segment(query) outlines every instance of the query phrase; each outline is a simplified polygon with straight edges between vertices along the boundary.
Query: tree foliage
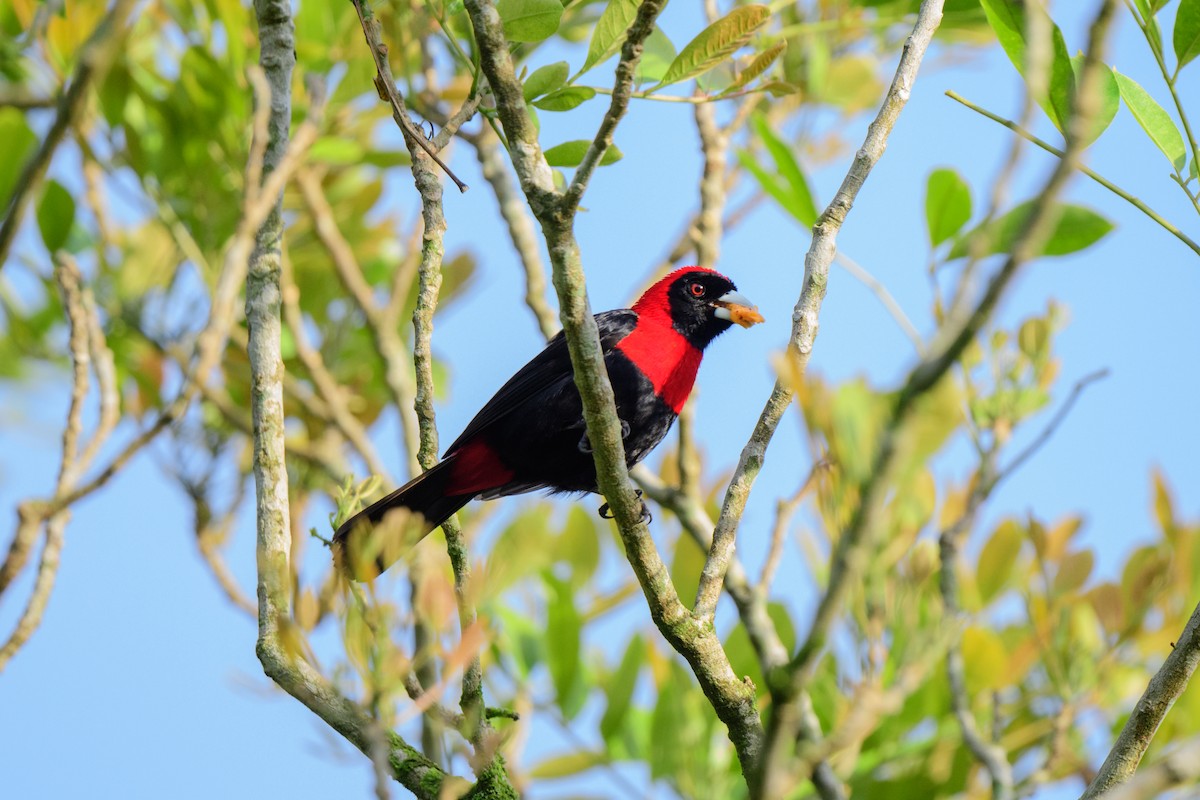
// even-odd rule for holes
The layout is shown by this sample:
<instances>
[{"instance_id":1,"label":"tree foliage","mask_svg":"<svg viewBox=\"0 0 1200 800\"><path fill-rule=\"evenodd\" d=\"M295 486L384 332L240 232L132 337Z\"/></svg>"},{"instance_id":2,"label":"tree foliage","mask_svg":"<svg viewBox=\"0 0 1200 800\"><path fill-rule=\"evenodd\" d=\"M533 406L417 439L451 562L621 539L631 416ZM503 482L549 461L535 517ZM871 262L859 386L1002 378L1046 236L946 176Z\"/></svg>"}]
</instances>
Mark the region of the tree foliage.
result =
<instances>
[{"instance_id":1,"label":"tree foliage","mask_svg":"<svg viewBox=\"0 0 1200 800\"><path fill-rule=\"evenodd\" d=\"M545 279L547 253L561 301L579 288L561 254L574 235L546 221L573 215L593 170L619 161L624 123L594 135L594 113L608 103L690 103L705 154L695 213L662 265L718 262L722 236L764 201L819 236L850 209L823 208L809 175L857 150L861 114L898 101L892 65L931 4L904 0L803 4L711 3L695 29L655 25L656 8L631 0L391 0L361 22L354 3L314 0L297 8L291 98L262 94L258 13L237 0L156 0L130 15L130 3L70 0L60 7L16 0L0 8L0 199L4 199L0 380L22 388L40 361L72 366L73 390L119 413L129 444L107 463L64 446L64 478L52 494L23 504L0 578L3 593L45 540L34 597L0 665L33 633L52 583L67 508L104 483L156 436L173 455L173 476L193 505L198 549L227 598L254 614L255 605L226 566L228 536L248 492L261 372L228 282L246 270L263 172L271 103L291 117L294 140L282 167L281 380L291 529L288 613L276 625L284 659L304 668L294 693L415 795L498 797L601 771L624 783L631 763L681 797L806 796L838 797L1017 796L1066 779L1087 787L1147 681L1181 637L1200 592L1200 522L1180 517L1165 475L1152 474L1156 539L1130 552L1115 578L1095 577L1096 554L1078 540L1082 516L985 515L993 491L1042 447L1095 376L1067 387L1055 343L1067 320L1057 301L1005 326L975 288L985 275L999 291L1023 262L1100 247L1116 223L1089 207L971 187L954 169L930 164L926 186L905 188L927 220L932 335L915 342L924 360L897 386L826 379L794 357L778 361L780 410L803 422L805 478L779 503L765 568L753 578L719 538L741 516L726 496L732 452L699 458L690 410L669 455L633 477L663 509L653 526L668 570L659 587L629 570L630 529L532 498L499 524L478 506L460 515L468 551L455 531L419 546L375 585L346 586L318 541L350 513L419 468L436 439L431 399L444 394L449 366L428 342L433 319L465 294L478 270L513 261L541 331L554 332ZM1177 89L1181 71L1200 53L1200 3L1180 0L1171 35L1162 33L1161 4L1138 0L1128 8L1164 78L1153 90L1099 62L1105 19L1090 42L1070 42L1037 2L949 0L933 48L968 59L998 42L1065 144L1040 143L1072 163L1126 106L1197 211L1196 142ZM424 151L448 146L458 158L476 157L513 244L509 253L472 252L451 213L443 244L438 168ZM403 101L420 122L399 149L372 55L372 18ZM1164 719L1146 758L1193 734L1200 696L1193 688ZM784 548L797 550L822 601L815 616L776 575ZM411 170L425 215L415 220L397 215L389 194L408 192ZM715 622L700 612L709 573L732 601ZM1200 253L1182 230L1088 169L1088 174ZM567 115L577 135L544 142L536 126L545 114ZM750 443L735 477L751 482L773 429ZM528 731L567 730L569 747L521 745ZM969 104L1028 139L1033 111L1011 122ZM686 619L666 619L663 594L679 595ZM492 58L511 61L514 86L500 86ZM723 704L741 698L749 711L739 723ZM396 414L399 442L378 434ZM534 237L534 216L550 238L547 252ZM66 438L82 436L75 403ZM874 163L850 169L860 186Z\"/></svg>"}]
</instances>

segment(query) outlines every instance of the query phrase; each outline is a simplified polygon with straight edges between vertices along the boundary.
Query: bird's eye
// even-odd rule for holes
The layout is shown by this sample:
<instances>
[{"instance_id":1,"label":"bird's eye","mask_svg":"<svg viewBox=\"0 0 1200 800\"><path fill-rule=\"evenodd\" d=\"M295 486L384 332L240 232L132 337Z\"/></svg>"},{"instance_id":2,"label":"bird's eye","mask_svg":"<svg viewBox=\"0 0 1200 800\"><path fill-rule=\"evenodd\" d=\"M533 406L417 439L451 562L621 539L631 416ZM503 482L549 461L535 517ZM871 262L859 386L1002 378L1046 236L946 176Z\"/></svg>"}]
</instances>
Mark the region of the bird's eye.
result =
<instances>
[{"instance_id":1,"label":"bird's eye","mask_svg":"<svg viewBox=\"0 0 1200 800\"><path fill-rule=\"evenodd\" d=\"M692 296L699 298L704 296L706 292L705 287L699 283L693 283L689 285L689 290Z\"/></svg>"}]
</instances>

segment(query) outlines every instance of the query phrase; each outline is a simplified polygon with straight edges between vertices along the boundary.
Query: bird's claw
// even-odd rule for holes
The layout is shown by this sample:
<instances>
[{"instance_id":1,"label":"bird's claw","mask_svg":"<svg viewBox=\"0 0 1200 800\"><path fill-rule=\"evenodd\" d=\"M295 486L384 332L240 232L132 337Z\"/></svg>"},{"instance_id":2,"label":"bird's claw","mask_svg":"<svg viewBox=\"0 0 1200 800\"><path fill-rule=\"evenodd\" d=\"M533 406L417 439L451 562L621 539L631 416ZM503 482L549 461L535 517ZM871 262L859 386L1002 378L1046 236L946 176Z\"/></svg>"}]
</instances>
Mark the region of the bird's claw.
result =
<instances>
[{"instance_id":1,"label":"bird's claw","mask_svg":"<svg viewBox=\"0 0 1200 800\"><path fill-rule=\"evenodd\" d=\"M593 449L590 443L590 440L585 430L577 446L581 453L591 453ZM620 420L621 424L621 432L622 440L627 439L631 430L630 424L624 420Z\"/></svg>"},{"instance_id":2,"label":"bird's claw","mask_svg":"<svg viewBox=\"0 0 1200 800\"><path fill-rule=\"evenodd\" d=\"M653 518L648 506L642 498L643 493L641 489L634 490L641 504L640 514L638 522L647 524L652 522ZM611 512L609 503L605 502L598 510L599 516L604 519L613 519L614 515Z\"/></svg>"}]
</instances>

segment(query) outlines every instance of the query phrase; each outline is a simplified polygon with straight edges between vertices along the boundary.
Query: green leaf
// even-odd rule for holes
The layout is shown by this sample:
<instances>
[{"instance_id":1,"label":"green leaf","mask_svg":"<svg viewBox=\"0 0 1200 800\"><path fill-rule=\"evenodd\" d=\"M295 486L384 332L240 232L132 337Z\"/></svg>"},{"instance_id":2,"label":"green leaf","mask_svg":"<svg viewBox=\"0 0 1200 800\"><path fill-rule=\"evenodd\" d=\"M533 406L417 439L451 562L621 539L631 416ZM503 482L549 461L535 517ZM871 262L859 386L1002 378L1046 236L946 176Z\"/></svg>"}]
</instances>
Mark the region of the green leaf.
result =
<instances>
[{"instance_id":1,"label":"green leaf","mask_svg":"<svg viewBox=\"0 0 1200 800\"><path fill-rule=\"evenodd\" d=\"M972 207L972 202L969 187L957 171L947 168L939 168L930 173L927 183L925 202L925 214L931 246L936 247L958 233L970 218Z\"/></svg>"},{"instance_id":2,"label":"green leaf","mask_svg":"<svg viewBox=\"0 0 1200 800\"><path fill-rule=\"evenodd\" d=\"M667 36L656 26L644 43L642 56L636 68L635 79L637 84L656 83L660 81L677 55L676 48Z\"/></svg>"},{"instance_id":3,"label":"green leaf","mask_svg":"<svg viewBox=\"0 0 1200 800\"><path fill-rule=\"evenodd\" d=\"M694 540L687 536L681 535L676 539L673 557L670 564L669 573L678 594L684 597L694 597L697 590L701 573L706 559L707 553Z\"/></svg>"},{"instance_id":4,"label":"green leaf","mask_svg":"<svg viewBox=\"0 0 1200 800\"><path fill-rule=\"evenodd\" d=\"M308 158L312 161L331 165L342 166L360 163L364 157L364 147L360 142L353 139L336 136L322 136L315 141L309 151Z\"/></svg>"},{"instance_id":5,"label":"green leaf","mask_svg":"<svg viewBox=\"0 0 1200 800\"><path fill-rule=\"evenodd\" d=\"M784 198L772 193L794 217L806 226L814 226L819 213L816 207L809 184L790 147L771 128L764 114L756 113L751 120L752 129L761 140L774 161L775 173L766 176L761 170L754 175L762 183L765 178L778 185L779 192Z\"/></svg>"},{"instance_id":6,"label":"green leaf","mask_svg":"<svg viewBox=\"0 0 1200 800\"><path fill-rule=\"evenodd\" d=\"M556 692L556 700L566 719L571 719L581 707L586 694L582 689L582 676L580 672L581 621L574 604L574 598L569 584L556 578L548 572L544 572L543 577L550 594L547 607L546 654L549 669Z\"/></svg>"},{"instance_id":7,"label":"green leaf","mask_svg":"<svg viewBox=\"0 0 1200 800\"><path fill-rule=\"evenodd\" d=\"M0 160L0 208L7 208L9 199L14 186L24 166L28 156L36 146L37 138L29 128L22 114L14 108L0 108L0 141L4 142L5 155Z\"/></svg>"},{"instance_id":8,"label":"green leaf","mask_svg":"<svg viewBox=\"0 0 1200 800\"><path fill-rule=\"evenodd\" d=\"M1134 80L1114 70L1121 97L1139 124L1176 170L1181 172L1186 162L1186 151L1182 136L1170 116L1154 98Z\"/></svg>"},{"instance_id":9,"label":"green leaf","mask_svg":"<svg viewBox=\"0 0 1200 800\"><path fill-rule=\"evenodd\" d=\"M1019 351L1032 361L1043 357L1049 344L1051 331L1050 324L1046 318L1034 317L1024 321L1019 329L1017 338Z\"/></svg>"},{"instance_id":10,"label":"green leaf","mask_svg":"<svg viewBox=\"0 0 1200 800\"><path fill-rule=\"evenodd\" d=\"M606 684L607 705L599 726L602 737L607 741L620 733L628 711L645 656L645 646L641 637L634 634L627 647L619 665Z\"/></svg>"},{"instance_id":11,"label":"green leaf","mask_svg":"<svg viewBox=\"0 0 1200 800\"><path fill-rule=\"evenodd\" d=\"M528 617L499 604L494 611L501 621L500 637L504 645L502 651L513 658L522 677L527 678L532 670L543 661L546 649L545 632Z\"/></svg>"},{"instance_id":12,"label":"green leaf","mask_svg":"<svg viewBox=\"0 0 1200 800\"><path fill-rule=\"evenodd\" d=\"M1061 207L1061 214L1054 231L1038 256L1054 256L1070 254L1086 249L1111 231L1115 225L1089 208L1068 204ZM985 226L980 226L957 238L947 259L961 258L972 254L972 242L975 237L986 237L986 244L979 256L1009 253L1032 208L1032 200L1018 206Z\"/></svg>"},{"instance_id":13,"label":"green leaf","mask_svg":"<svg viewBox=\"0 0 1200 800\"><path fill-rule=\"evenodd\" d=\"M529 776L536 779L545 780L569 777L607 763L607 758L605 754L592 751L582 750L567 753L563 755L550 757L533 766L529 772Z\"/></svg>"},{"instance_id":14,"label":"green leaf","mask_svg":"<svg viewBox=\"0 0 1200 800\"><path fill-rule=\"evenodd\" d=\"M55 180L50 180L46 184L37 207L36 216L39 229L48 250L53 253L62 248L66 241L74 222L75 202L67 190Z\"/></svg>"},{"instance_id":15,"label":"green leaf","mask_svg":"<svg viewBox=\"0 0 1200 800\"><path fill-rule=\"evenodd\" d=\"M875 106L884 88L877 74L877 61L873 55L843 55L830 62L826 71L821 96L822 101L830 104L848 113L854 113Z\"/></svg>"},{"instance_id":16,"label":"green leaf","mask_svg":"<svg viewBox=\"0 0 1200 800\"><path fill-rule=\"evenodd\" d=\"M411 165L411 158L410 154L403 150L373 150L364 154L362 158L362 163L382 168L387 168L399 166L407 166Z\"/></svg>"},{"instance_id":17,"label":"green leaf","mask_svg":"<svg viewBox=\"0 0 1200 800\"><path fill-rule=\"evenodd\" d=\"M568 87L553 92L533 101L533 106L546 111L557 112L568 111L595 97L596 91L590 87Z\"/></svg>"},{"instance_id":18,"label":"green leaf","mask_svg":"<svg viewBox=\"0 0 1200 800\"><path fill-rule=\"evenodd\" d=\"M727 93L735 91L747 85L756 78L764 73L786 49L787 41L783 40L758 55L739 73L736 80L726 91Z\"/></svg>"},{"instance_id":19,"label":"green leaf","mask_svg":"<svg viewBox=\"0 0 1200 800\"><path fill-rule=\"evenodd\" d=\"M496 9L500 16L505 36L510 42L539 42L548 38L557 31L563 12L562 4L557 0L499 0L496 5Z\"/></svg>"},{"instance_id":20,"label":"green leaf","mask_svg":"<svg viewBox=\"0 0 1200 800\"><path fill-rule=\"evenodd\" d=\"M757 162L752 154L748 151L739 149L736 154L739 162L759 183L766 192L787 212L800 220L805 211L775 174L770 172Z\"/></svg>"},{"instance_id":21,"label":"green leaf","mask_svg":"<svg viewBox=\"0 0 1200 800\"><path fill-rule=\"evenodd\" d=\"M1092 121L1092 127L1085 140L1085 146L1089 145L1097 139L1109 126L1119 109L1120 101L1120 94L1116 79L1111 68L1102 64L1099 95L1100 103L1096 114ZM1070 59L1077 87L1081 76L1085 57L1080 53Z\"/></svg>"},{"instance_id":22,"label":"green leaf","mask_svg":"<svg viewBox=\"0 0 1200 800\"><path fill-rule=\"evenodd\" d=\"M706 28L684 47L668 68L656 89L661 87L697 76L713 68L747 43L755 33L769 20L770 12L768 6L755 4L738 8Z\"/></svg>"},{"instance_id":23,"label":"green leaf","mask_svg":"<svg viewBox=\"0 0 1200 800\"><path fill-rule=\"evenodd\" d=\"M798 94L802 91L801 87L783 81L773 80L761 84L760 87L774 97L781 97Z\"/></svg>"},{"instance_id":24,"label":"green leaf","mask_svg":"<svg viewBox=\"0 0 1200 800\"><path fill-rule=\"evenodd\" d=\"M651 778L656 779L677 774L685 759L679 740L681 727L685 726L688 721L683 699L687 687L669 676L659 687L659 692L651 720L650 754L649 759Z\"/></svg>"},{"instance_id":25,"label":"green leaf","mask_svg":"<svg viewBox=\"0 0 1200 800\"><path fill-rule=\"evenodd\" d=\"M600 562L600 538L596 526L596 517L577 505L570 509L564 529L555 541L556 549L556 560L565 561L571 565L571 581L573 585L579 586L587 582L595 572Z\"/></svg>"},{"instance_id":26,"label":"green leaf","mask_svg":"<svg viewBox=\"0 0 1200 800\"><path fill-rule=\"evenodd\" d=\"M1176 69L1176 74L1188 63L1200 55L1200 0L1180 0L1174 25L1173 40L1174 49L1178 62Z\"/></svg>"},{"instance_id":27,"label":"green leaf","mask_svg":"<svg viewBox=\"0 0 1200 800\"><path fill-rule=\"evenodd\" d=\"M546 150L544 154L549 165L553 167L577 167L582 161L591 143L591 140L574 140L557 145ZM610 165L620 160L624 155L615 144L610 144L600 162L600 166Z\"/></svg>"},{"instance_id":28,"label":"green leaf","mask_svg":"<svg viewBox=\"0 0 1200 800\"><path fill-rule=\"evenodd\" d=\"M1024 40L1027 27L1025 14L1027 8L1045 18L1044 23L1052 32L1053 55L1050 70L1047 95L1035 99L1060 131L1065 131L1065 125L1070 113L1070 98L1074 90L1074 76L1064 38L1059 28L1049 19L1041 5L1034 0L980 0L988 22L996 34L999 42L1020 74L1028 80L1026 58L1028 43Z\"/></svg>"},{"instance_id":29,"label":"green leaf","mask_svg":"<svg viewBox=\"0 0 1200 800\"><path fill-rule=\"evenodd\" d=\"M1004 520L996 529L980 553L976 574L976 584L981 601L985 605L998 593L1010 576L1021 547L1024 537L1021 527L1013 520Z\"/></svg>"},{"instance_id":30,"label":"green leaf","mask_svg":"<svg viewBox=\"0 0 1200 800\"><path fill-rule=\"evenodd\" d=\"M523 90L524 99L528 102L561 88L566 83L570 68L565 60L540 67L528 76L524 81Z\"/></svg>"},{"instance_id":31,"label":"green leaf","mask_svg":"<svg viewBox=\"0 0 1200 800\"><path fill-rule=\"evenodd\" d=\"M628 29L635 18L639 4L639 0L610 0L597 22L590 41L587 55L584 64L572 79L572 81L593 67L609 59L623 46Z\"/></svg>"}]
</instances>

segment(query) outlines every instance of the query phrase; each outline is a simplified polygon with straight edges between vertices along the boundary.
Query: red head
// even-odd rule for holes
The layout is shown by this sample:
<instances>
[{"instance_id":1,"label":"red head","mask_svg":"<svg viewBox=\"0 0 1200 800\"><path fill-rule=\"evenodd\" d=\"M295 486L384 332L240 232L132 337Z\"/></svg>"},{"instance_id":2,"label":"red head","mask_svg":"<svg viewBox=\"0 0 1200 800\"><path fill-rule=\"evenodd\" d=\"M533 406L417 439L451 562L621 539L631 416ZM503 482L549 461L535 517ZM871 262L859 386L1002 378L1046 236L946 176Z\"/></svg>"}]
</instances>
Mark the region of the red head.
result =
<instances>
[{"instance_id":1,"label":"red head","mask_svg":"<svg viewBox=\"0 0 1200 800\"><path fill-rule=\"evenodd\" d=\"M675 270L648 288L632 307L639 315L639 322L654 322L671 326L701 350L714 338L735 323L746 327L764 321L751 302L737 291L732 281L714 270L697 266L690 266Z\"/></svg>"}]
</instances>

